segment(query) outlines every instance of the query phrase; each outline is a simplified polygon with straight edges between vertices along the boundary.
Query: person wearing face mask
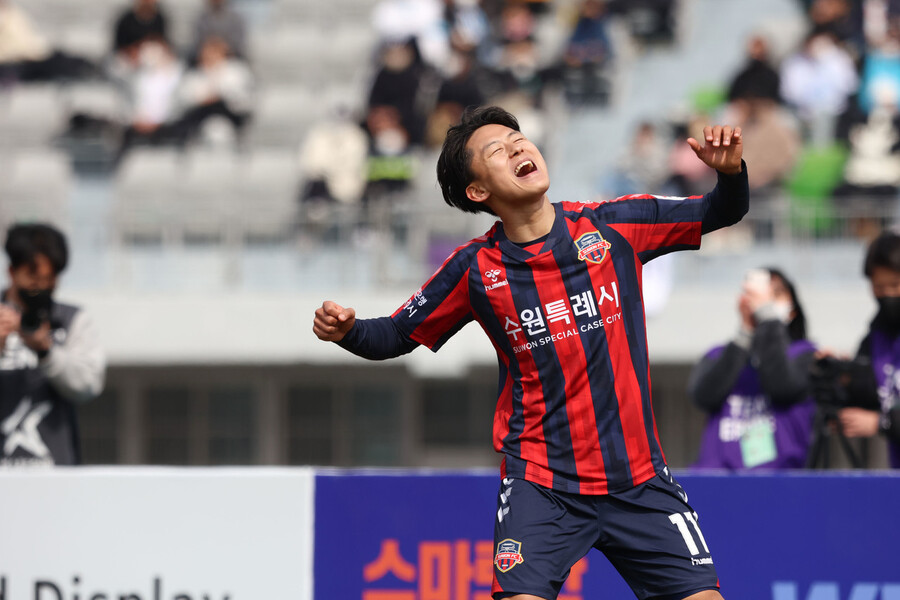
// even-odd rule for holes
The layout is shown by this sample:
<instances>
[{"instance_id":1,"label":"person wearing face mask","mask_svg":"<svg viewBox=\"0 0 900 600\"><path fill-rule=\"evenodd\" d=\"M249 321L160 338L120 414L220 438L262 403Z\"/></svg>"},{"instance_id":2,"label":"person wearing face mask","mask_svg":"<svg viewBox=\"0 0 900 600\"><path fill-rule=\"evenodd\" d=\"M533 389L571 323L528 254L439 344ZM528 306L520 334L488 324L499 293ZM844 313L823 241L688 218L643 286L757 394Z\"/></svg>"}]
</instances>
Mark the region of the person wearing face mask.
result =
<instances>
[{"instance_id":1,"label":"person wearing face mask","mask_svg":"<svg viewBox=\"0 0 900 600\"><path fill-rule=\"evenodd\" d=\"M750 271L745 279L738 304L741 322L737 336L727 344L712 348L694 368L689 378L688 391L693 402L709 415L695 468L713 468L735 470L759 468L804 468L811 436L816 405L811 395L808 373L815 356L815 347L806 338L804 313L792 283L780 270L769 268Z\"/></svg>"},{"instance_id":2,"label":"person wearing face mask","mask_svg":"<svg viewBox=\"0 0 900 600\"><path fill-rule=\"evenodd\" d=\"M889 440L889 460L892 468L900 468L900 362L900 234L893 231L885 231L870 244L864 262L864 273L870 282L873 295L878 305L878 311L871 323L868 333L861 343L857 355L857 360L868 360L872 367L877 387L873 389L865 386L857 386L851 390L855 404L869 404L880 405L881 411L854 406L841 409L838 414L843 433L848 437L869 437L882 434Z\"/></svg>"},{"instance_id":3,"label":"person wearing face mask","mask_svg":"<svg viewBox=\"0 0 900 600\"><path fill-rule=\"evenodd\" d=\"M43 224L17 224L8 230L5 248L9 261L9 284L0 297L0 466L74 465L80 462L79 440L75 406L99 396L103 388L105 377L105 359L97 331L89 317L78 307L56 302L54 294L58 278L68 263L67 243L63 234L51 226Z\"/></svg>"}]
</instances>

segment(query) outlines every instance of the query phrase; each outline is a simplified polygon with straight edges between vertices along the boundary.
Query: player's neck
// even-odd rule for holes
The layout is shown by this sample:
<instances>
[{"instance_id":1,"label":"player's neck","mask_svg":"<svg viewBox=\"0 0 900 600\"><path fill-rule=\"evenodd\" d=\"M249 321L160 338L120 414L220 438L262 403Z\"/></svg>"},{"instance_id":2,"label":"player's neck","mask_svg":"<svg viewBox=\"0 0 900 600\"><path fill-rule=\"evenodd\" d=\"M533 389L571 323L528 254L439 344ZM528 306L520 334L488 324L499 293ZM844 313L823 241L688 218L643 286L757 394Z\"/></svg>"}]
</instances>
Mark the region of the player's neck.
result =
<instances>
[{"instance_id":1,"label":"player's neck","mask_svg":"<svg viewBox=\"0 0 900 600\"><path fill-rule=\"evenodd\" d=\"M526 243L546 235L551 231L555 218L555 210L545 194L540 202L524 207L510 207L505 210L501 207L494 207L495 211L502 220L506 237L511 241L517 243Z\"/></svg>"}]
</instances>

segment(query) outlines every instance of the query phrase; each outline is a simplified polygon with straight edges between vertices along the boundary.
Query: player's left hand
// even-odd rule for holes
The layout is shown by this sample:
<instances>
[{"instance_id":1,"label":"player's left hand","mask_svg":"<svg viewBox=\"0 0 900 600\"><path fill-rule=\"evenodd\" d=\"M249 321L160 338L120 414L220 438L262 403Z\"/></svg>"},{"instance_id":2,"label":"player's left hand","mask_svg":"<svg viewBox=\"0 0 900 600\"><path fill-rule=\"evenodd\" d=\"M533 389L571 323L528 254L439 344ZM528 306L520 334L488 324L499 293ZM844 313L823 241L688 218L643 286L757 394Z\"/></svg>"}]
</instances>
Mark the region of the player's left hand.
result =
<instances>
[{"instance_id":1,"label":"player's left hand","mask_svg":"<svg viewBox=\"0 0 900 600\"><path fill-rule=\"evenodd\" d=\"M708 166L726 174L736 174L741 172L742 144L742 132L740 127L732 127L727 125L705 126L703 132L705 142L703 146L694 138L689 138L687 142L698 157Z\"/></svg>"}]
</instances>

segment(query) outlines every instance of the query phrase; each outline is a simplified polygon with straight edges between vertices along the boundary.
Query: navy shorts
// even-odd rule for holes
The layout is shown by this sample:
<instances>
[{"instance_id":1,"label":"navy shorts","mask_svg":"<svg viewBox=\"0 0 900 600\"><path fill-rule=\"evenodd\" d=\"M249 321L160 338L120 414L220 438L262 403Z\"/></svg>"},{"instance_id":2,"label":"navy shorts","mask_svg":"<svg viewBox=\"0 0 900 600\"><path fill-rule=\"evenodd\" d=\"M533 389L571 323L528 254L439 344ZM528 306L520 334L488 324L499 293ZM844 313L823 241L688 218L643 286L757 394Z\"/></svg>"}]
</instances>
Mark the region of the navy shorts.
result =
<instances>
[{"instance_id":1,"label":"navy shorts","mask_svg":"<svg viewBox=\"0 0 900 600\"><path fill-rule=\"evenodd\" d=\"M697 514L692 509L682 488L666 471L665 476L658 476L629 490L605 495L580 495L557 491L520 479L504 479L501 484L494 533L495 552L493 597L497 600L518 594L532 594L548 600L556 599L573 565L593 547L603 552L639 599L679 600L703 590L718 589L718 578L708 547L698 524Z\"/></svg>"}]
</instances>

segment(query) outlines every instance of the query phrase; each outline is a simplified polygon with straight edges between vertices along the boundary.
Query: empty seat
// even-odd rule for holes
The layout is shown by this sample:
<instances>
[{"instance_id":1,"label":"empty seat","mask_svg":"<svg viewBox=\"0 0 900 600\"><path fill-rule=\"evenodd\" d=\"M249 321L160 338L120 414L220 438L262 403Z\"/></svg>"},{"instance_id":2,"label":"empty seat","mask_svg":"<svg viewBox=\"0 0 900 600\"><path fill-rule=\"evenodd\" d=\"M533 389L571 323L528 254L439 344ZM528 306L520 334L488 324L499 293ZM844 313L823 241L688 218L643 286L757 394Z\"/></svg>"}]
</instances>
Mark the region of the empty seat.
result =
<instances>
[{"instance_id":1,"label":"empty seat","mask_svg":"<svg viewBox=\"0 0 900 600\"><path fill-rule=\"evenodd\" d=\"M176 224L181 240L188 242L222 242L229 240L237 219L239 168L241 157L229 150L204 150L191 151L182 162L183 168L178 184L177 199L174 209Z\"/></svg>"},{"instance_id":2,"label":"empty seat","mask_svg":"<svg viewBox=\"0 0 900 600\"><path fill-rule=\"evenodd\" d=\"M0 225L7 226L14 221L43 221L63 226L69 219L68 206L72 185L72 170L68 157L58 151L50 149L22 150L0 160L4 166L4 175L0 180Z\"/></svg>"},{"instance_id":3,"label":"empty seat","mask_svg":"<svg viewBox=\"0 0 900 600\"><path fill-rule=\"evenodd\" d=\"M260 90L257 101L257 107L248 126L247 140L252 148L265 147L276 147L297 150L303 137L312 125L327 112L328 108L312 90L302 85L272 87Z\"/></svg>"},{"instance_id":4,"label":"empty seat","mask_svg":"<svg viewBox=\"0 0 900 600\"><path fill-rule=\"evenodd\" d=\"M300 182L299 167L296 153L289 151L267 150L257 150L241 165L237 204L239 217L238 221L241 235L244 240L284 240L293 235L297 222L298 197Z\"/></svg>"},{"instance_id":5,"label":"empty seat","mask_svg":"<svg viewBox=\"0 0 900 600\"><path fill-rule=\"evenodd\" d=\"M174 149L137 147L131 150L122 162L116 175L113 205L113 224L117 240L125 242L156 242L173 241L177 232L177 197L177 193L182 171L179 164L180 153Z\"/></svg>"},{"instance_id":6,"label":"empty seat","mask_svg":"<svg viewBox=\"0 0 900 600\"><path fill-rule=\"evenodd\" d=\"M61 96L57 85L20 85L15 87L8 93L6 98L0 99L0 146L16 149L47 146L53 139L64 130L66 114Z\"/></svg>"},{"instance_id":7,"label":"empty seat","mask_svg":"<svg viewBox=\"0 0 900 600\"><path fill-rule=\"evenodd\" d=\"M301 26L277 27L271 30L257 29L250 34L250 58L259 81L262 85L299 83L309 79L310 65L315 63L326 49L328 40L321 28L306 24Z\"/></svg>"}]
</instances>

